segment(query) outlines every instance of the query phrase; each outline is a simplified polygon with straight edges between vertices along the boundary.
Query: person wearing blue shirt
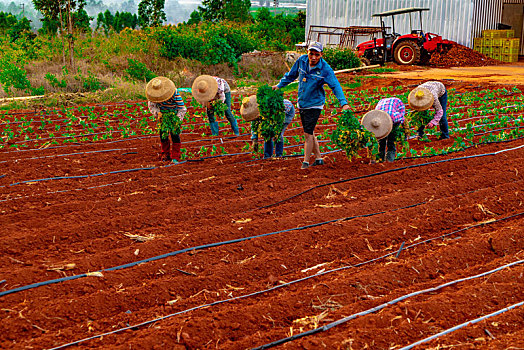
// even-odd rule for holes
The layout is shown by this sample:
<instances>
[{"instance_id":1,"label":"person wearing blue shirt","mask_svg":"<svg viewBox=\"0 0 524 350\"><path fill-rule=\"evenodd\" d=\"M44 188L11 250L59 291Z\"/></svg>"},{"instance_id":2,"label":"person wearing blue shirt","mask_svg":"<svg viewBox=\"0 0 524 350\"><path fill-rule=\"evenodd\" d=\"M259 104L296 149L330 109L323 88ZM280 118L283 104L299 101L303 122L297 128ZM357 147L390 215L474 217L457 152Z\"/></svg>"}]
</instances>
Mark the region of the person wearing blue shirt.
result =
<instances>
[{"instance_id":1,"label":"person wearing blue shirt","mask_svg":"<svg viewBox=\"0 0 524 350\"><path fill-rule=\"evenodd\" d=\"M320 153L318 142L314 134L314 130L319 118L325 102L325 95L324 84L328 85L334 93L343 109L344 110L350 109L339 82L335 75L333 70L326 61L322 58L323 52L323 45L319 42L312 42L308 48L308 54L300 57L295 63L289 72L285 74L278 84L272 87L274 89L283 88L298 78L298 107L305 135L304 154L304 160L300 169L306 169L310 166L309 161L312 152L315 157L315 162L311 165L323 165L324 162Z\"/></svg>"}]
</instances>

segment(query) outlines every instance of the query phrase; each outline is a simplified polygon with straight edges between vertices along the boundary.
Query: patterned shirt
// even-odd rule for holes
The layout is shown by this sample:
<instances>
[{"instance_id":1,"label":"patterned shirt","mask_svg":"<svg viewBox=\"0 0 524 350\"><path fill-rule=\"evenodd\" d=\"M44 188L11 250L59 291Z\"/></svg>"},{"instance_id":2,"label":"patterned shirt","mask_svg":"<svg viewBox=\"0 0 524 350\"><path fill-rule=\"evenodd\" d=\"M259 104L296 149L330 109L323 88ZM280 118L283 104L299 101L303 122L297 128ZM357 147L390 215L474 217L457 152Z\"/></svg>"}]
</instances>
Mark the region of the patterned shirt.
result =
<instances>
[{"instance_id":1,"label":"patterned shirt","mask_svg":"<svg viewBox=\"0 0 524 350\"><path fill-rule=\"evenodd\" d=\"M285 99L284 100L285 118L284 123L288 123L287 124L291 123L291 122L295 115L295 110L293 105L289 100Z\"/></svg>"},{"instance_id":2,"label":"patterned shirt","mask_svg":"<svg viewBox=\"0 0 524 350\"><path fill-rule=\"evenodd\" d=\"M217 96L221 101L225 103L225 93L230 92L230 87L226 80L218 77L214 77L217 82L218 86L217 95L215 98L216 100Z\"/></svg>"},{"instance_id":3,"label":"patterned shirt","mask_svg":"<svg viewBox=\"0 0 524 350\"><path fill-rule=\"evenodd\" d=\"M387 113L391 118L394 123L403 123L405 114L405 107L403 102L398 98L393 97L389 98L385 98L380 100L377 105L375 109L383 111Z\"/></svg>"},{"instance_id":4,"label":"patterned shirt","mask_svg":"<svg viewBox=\"0 0 524 350\"><path fill-rule=\"evenodd\" d=\"M440 103L439 98L443 96L446 92L446 88L441 82L435 81L429 81L424 83L419 86L427 89L431 92L434 98L433 108L435 109L435 114L434 118L431 122L432 124L437 125L442 117L444 113L443 108Z\"/></svg>"},{"instance_id":5,"label":"patterned shirt","mask_svg":"<svg viewBox=\"0 0 524 350\"><path fill-rule=\"evenodd\" d=\"M178 111L179 117L183 117L187 109L184 104L183 99L176 89L172 97L165 101L156 103L154 102L148 101L148 107L152 114L156 114L159 112L170 112L174 110Z\"/></svg>"}]
</instances>

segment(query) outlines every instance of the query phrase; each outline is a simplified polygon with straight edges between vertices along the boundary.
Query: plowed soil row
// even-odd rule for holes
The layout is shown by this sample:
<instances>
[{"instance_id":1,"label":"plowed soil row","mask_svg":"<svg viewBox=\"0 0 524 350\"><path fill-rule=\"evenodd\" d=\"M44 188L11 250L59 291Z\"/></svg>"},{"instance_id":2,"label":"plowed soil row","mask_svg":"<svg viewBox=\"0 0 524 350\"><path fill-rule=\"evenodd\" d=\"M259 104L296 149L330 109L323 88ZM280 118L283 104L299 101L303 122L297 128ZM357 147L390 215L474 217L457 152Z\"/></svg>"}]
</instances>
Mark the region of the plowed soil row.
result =
<instances>
[{"instance_id":1,"label":"plowed soil row","mask_svg":"<svg viewBox=\"0 0 524 350\"><path fill-rule=\"evenodd\" d=\"M255 347L321 326L409 293L491 270L524 257L524 195L524 147L495 155L447 162L322 187L266 209L258 209L317 185L425 162L486 153L522 146L522 140L483 146L446 157L404 160L370 165L367 159L347 161L341 152L326 156L326 165L299 171L300 161L295 158L253 161L250 155L224 157L166 167L154 160L158 145L157 138L121 141L117 151L35 159L29 157L117 148L106 143L37 151L0 153L0 161L6 161L0 180L1 207L0 226L0 282L0 292L33 283L100 270L188 248L247 237L254 239L179 254L129 268L30 289L0 297L1 318L0 349L50 348L179 312L184 313L150 324L81 343L73 348L130 349L242 349ZM524 264L412 298L322 332L287 343L281 348L330 349L389 349L404 346L448 328L524 300ZM523 308L516 309L459 331L419 348L459 345L464 348L495 349L524 346L522 327ZM154 169L84 178L52 180L9 186L21 180L94 173L153 166ZM390 257L358 267L350 266L397 251L409 245L473 226L472 228L401 251L398 257ZM191 308L276 287L308 276L314 277L253 296L185 312ZM453 141L432 141L438 147ZM278 232L333 221L309 228ZM321 276L316 273L341 268Z\"/></svg>"}]
</instances>

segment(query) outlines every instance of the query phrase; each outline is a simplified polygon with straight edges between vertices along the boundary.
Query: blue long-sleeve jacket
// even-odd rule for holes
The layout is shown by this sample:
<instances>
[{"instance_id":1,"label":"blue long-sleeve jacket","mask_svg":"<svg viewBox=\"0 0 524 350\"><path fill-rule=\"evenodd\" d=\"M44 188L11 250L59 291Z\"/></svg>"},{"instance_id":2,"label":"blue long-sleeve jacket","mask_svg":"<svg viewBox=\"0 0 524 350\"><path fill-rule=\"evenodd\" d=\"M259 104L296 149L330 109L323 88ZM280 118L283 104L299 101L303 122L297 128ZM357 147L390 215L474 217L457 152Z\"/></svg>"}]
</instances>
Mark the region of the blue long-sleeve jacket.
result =
<instances>
[{"instance_id":1,"label":"blue long-sleeve jacket","mask_svg":"<svg viewBox=\"0 0 524 350\"><path fill-rule=\"evenodd\" d=\"M298 102L299 108L309 108L325 105L325 91L322 85L327 84L332 90L342 106L348 103L345 97L342 89L335 75L333 70L325 60L321 58L319 62L315 67L310 69L309 64L309 60L307 55L302 55L295 63L289 72L285 74L276 87L280 88L284 87L294 81L298 76Z\"/></svg>"}]
</instances>

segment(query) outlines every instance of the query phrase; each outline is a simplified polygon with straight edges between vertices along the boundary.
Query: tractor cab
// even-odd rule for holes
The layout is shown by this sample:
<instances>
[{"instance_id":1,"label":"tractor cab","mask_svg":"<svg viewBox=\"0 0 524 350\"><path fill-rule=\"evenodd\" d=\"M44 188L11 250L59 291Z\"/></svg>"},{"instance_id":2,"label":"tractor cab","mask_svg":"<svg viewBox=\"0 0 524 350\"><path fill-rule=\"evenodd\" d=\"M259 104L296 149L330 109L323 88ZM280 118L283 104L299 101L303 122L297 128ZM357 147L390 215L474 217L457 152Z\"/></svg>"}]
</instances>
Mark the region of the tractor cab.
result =
<instances>
[{"instance_id":1,"label":"tractor cab","mask_svg":"<svg viewBox=\"0 0 524 350\"><path fill-rule=\"evenodd\" d=\"M360 58L375 64L377 63L382 64L389 61L394 61L399 64L404 65L416 64L422 61L429 59L431 53L444 45L450 46L451 42L444 40L439 35L430 33L425 33L422 28L422 11L429 11L429 8L405 8L374 14L373 17L379 17L382 37L364 42L357 46L357 51ZM410 34L401 35L395 31L395 16L409 14ZM414 29L412 14L418 17L418 25ZM386 26L385 21L386 18L391 18L391 27Z\"/></svg>"}]
</instances>

